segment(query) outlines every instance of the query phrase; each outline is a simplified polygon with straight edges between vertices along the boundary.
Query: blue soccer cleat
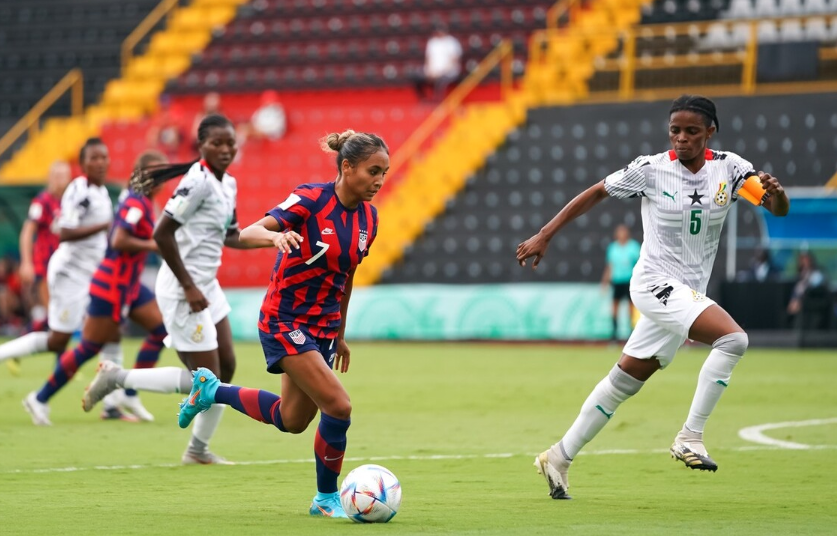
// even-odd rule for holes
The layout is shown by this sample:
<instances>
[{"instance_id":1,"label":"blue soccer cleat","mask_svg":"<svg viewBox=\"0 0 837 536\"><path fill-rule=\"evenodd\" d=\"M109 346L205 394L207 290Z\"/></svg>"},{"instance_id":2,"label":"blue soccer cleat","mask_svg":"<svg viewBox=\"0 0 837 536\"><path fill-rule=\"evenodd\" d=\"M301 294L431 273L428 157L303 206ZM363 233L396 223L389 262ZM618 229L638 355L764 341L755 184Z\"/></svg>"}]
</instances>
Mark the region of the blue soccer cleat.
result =
<instances>
[{"instance_id":1,"label":"blue soccer cleat","mask_svg":"<svg viewBox=\"0 0 837 536\"><path fill-rule=\"evenodd\" d=\"M192 421L199 413L207 411L214 404L215 398L215 394L220 383L219 379L208 369L202 367L193 372L193 385L190 394L180 405L180 412L178 415L178 423L181 428L187 428Z\"/></svg>"},{"instance_id":2,"label":"blue soccer cleat","mask_svg":"<svg viewBox=\"0 0 837 536\"><path fill-rule=\"evenodd\" d=\"M315 496L309 509L310 515L315 516L338 518L348 518L341 504L339 493L337 492L330 494L319 494Z\"/></svg>"}]
</instances>

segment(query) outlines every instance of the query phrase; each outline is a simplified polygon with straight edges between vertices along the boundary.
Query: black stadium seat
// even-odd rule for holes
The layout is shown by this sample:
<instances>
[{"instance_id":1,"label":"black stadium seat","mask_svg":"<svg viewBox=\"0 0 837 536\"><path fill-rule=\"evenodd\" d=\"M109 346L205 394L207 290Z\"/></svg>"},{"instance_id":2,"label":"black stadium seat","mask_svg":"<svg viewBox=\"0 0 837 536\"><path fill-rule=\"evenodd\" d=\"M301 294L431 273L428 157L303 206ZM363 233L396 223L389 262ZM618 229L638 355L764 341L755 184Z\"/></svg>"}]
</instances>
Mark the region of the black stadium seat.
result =
<instances>
[{"instance_id":1,"label":"black stadium seat","mask_svg":"<svg viewBox=\"0 0 837 536\"><path fill-rule=\"evenodd\" d=\"M557 281L599 281L604 267L604 253L616 224L626 223L637 240L641 237L640 200L607 200L557 234L537 272L518 268L514 258L516 245L536 232L577 194L640 155L667 151L667 102L654 102L545 108L530 110L527 122L509 135L503 147L488 159L486 166L472 177L464 190L448 203L445 213L431 223L401 261L384 275L383 283L443 282L464 284L469 283ZM713 140L713 148L736 152L754 163L755 168L774 173L787 186L820 186L837 170L837 147L822 141L837 139L837 111L832 94L716 99L722 130ZM739 204L739 265L746 263L758 241L759 231L754 219L756 208L743 201ZM722 267L725 262L723 243L716 262Z\"/></svg>"}]
</instances>

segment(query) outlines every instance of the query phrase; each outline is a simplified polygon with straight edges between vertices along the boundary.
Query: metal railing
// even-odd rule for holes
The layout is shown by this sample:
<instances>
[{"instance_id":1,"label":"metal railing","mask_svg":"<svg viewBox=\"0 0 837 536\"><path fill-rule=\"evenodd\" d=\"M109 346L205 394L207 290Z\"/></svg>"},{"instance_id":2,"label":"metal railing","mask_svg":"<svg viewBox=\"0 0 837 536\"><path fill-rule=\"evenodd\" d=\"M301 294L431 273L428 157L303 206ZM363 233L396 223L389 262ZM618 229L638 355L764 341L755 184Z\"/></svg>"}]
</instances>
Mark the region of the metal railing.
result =
<instances>
[{"instance_id":1,"label":"metal railing","mask_svg":"<svg viewBox=\"0 0 837 536\"><path fill-rule=\"evenodd\" d=\"M551 30L556 30L561 26L561 22L565 22L569 19L571 19L575 10L581 7L581 0L558 0L551 6L547 12L547 28Z\"/></svg>"},{"instance_id":2,"label":"metal railing","mask_svg":"<svg viewBox=\"0 0 837 536\"><path fill-rule=\"evenodd\" d=\"M172 10L179 5L179 0L162 0L137 26L126 38L123 42L121 49L121 65L123 74L131 58L135 47L164 17L171 14Z\"/></svg>"},{"instance_id":3,"label":"metal railing","mask_svg":"<svg viewBox=\"0 0 837 536\"><path fill-rule=\"evenodd\" d=\"M38 133L40 128L40 120L43 114L69 90L71 94L71 112L74 117L80 116L83 112L84 102L83 74L81 69L76 68L71 70L50 90L10 129L0 139L0 157L28 130L30 139Z\"/></svg>"},{"instance_id":4,"label":"metal railing","mask_svg":"<svg viewBox=\"0 0 837 536\"><path fill-rule=\"evenodd\" d=\"M765 43L761 33L772 26L777 35L786 24L808 25L809 21L823 20L822 15L748 20L717 20L702 22L642 25L623 30L604 28L588 29L566 28L561 30L549 29L536 32L530 41L530 57L532 62L563 61L565 69L571 69L573 58L562 57L559 48L574 40L583 46L596 40L614 40L616 53L611 56L595 58L594 69L601 79L610 82L598 85L595 75L590 84L590 98L606 98L619 100L663 98L684 87L696 88L716 94L749 95L759 92L819 91L830 88L837 89L837 79L814 82L792 82L761 82L757 81L759 45ZM821 46L818 54L819 62L837 62L837 46ZM830 67L837 73L837 63Z\"/></svg>"},{"instance_id":5,"label":"metal railing","mask_svg":"<svg viewBox=\"0 0 837 536\"><path fill-rule=\"evenodd\" d=\"M468 95L499 65L501 77L501 90L504 97L508 95L513 86L513 75L512 70L513 48L512 43L508 40L502 40L446 98L434 110L393 155L390 166L389 175L395 177L398 171L415 157L436 130L453 114Z\"/></svg>"}]
</instances>

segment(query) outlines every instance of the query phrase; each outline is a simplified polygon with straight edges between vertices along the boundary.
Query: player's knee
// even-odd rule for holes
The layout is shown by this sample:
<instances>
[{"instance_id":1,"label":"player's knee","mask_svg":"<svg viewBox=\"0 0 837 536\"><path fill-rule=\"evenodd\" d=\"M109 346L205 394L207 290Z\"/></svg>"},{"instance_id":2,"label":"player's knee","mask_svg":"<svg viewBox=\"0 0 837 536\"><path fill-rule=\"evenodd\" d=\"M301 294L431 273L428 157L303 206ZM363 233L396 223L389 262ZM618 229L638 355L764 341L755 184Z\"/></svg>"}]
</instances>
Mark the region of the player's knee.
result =
<instances>
[{"instance_id":1,"label":"player's knee","mask_svg":"<svg viewBox=\"0 0 837 536\"><path fill-rule=\"evenodd\" d=\"M748 347L749 341L747 334L743 332L734 332L718 338L713 344L712 347L727 354L738 356L743 356Z\"/></svg>"},{"instance_id":2,"label":"player's knee","mask_svg":"<svg viewBox=\"0 0 837 536\"><path fill-rule=\"evenodd\" d=\"M328 404L327 407L321 408L322 412L332 417L343 420L350 420L352 408L350 400L346 396L346 398L335 400Z\"/></svg>"},{"instance_id":3,"label":"player's knee","mask_svg":"<svg viewBox=\"0 0 837 536\"><path fill-rule=\"evenodd\" d=\"M306 430L316 415L316 411L309 415L301 415L283 416L282 421L283 428L287 433L296 434L301 434Z\"/></svg>"}]
</instances>

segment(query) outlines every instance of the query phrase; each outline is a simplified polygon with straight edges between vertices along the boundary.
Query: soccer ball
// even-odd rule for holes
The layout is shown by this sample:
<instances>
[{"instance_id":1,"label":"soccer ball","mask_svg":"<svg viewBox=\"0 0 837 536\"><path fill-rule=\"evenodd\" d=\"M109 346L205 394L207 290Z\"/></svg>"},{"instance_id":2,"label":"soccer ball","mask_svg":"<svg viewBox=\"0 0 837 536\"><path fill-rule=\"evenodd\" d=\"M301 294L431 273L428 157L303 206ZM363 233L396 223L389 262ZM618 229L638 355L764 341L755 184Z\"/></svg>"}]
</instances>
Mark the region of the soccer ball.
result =
<instances>
[{"instance_id":1,"label":"soccer ball","mask_svg":"<svg viewBox=\"0 0 837 536\"><path fill-rule=\"evenodd\" d=\"M402 496L400 482L392 472L382 466L370 464L357 467L346 476L341 486L340 497L343 508L348 517L359 523L386 523L395 516L400 506Z\"/></svg>"}]
</instances>

